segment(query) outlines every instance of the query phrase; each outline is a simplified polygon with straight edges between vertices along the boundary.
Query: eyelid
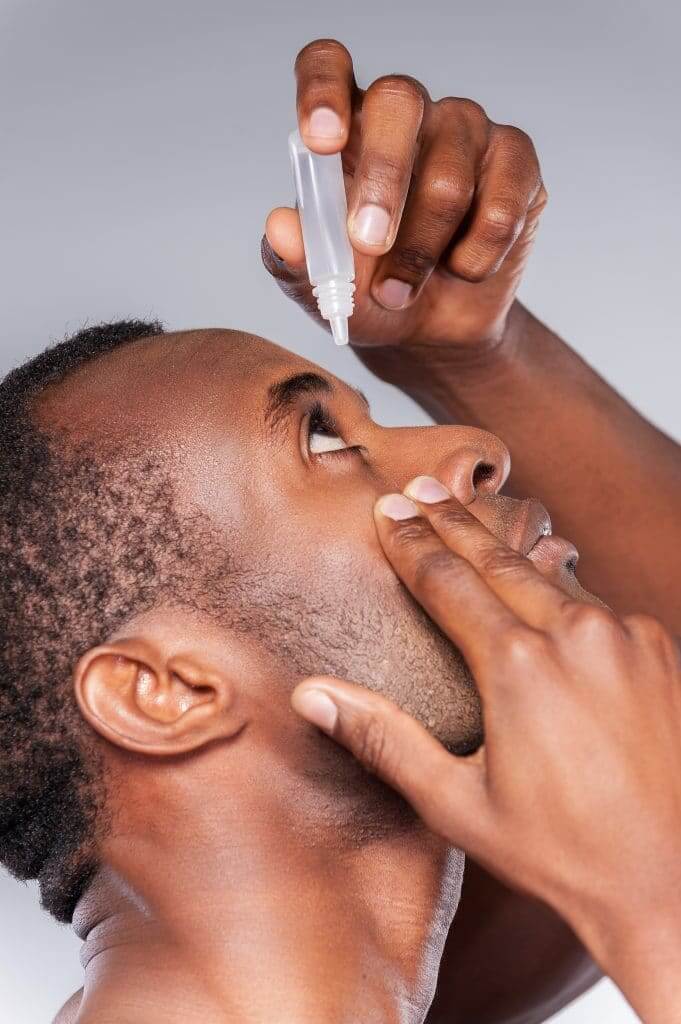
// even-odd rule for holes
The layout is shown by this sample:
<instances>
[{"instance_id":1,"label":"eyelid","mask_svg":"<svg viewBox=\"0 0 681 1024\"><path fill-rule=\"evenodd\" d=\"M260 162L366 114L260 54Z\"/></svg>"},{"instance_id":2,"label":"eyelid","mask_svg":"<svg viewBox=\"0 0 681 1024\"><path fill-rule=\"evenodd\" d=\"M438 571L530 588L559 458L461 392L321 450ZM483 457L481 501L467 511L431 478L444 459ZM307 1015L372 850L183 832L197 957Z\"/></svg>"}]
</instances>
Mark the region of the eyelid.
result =
<instances>
[{"instance_id":1,"label":"eyelid","mask_svg":"<svg viewBox=\"0 0 681 1024\"><path fill-rule=\"evenodd\" d=\"M331 411L317 398L303 416L301 422L301 448L305 459L308 463L314 460L319 460L329 457L338 458L349 454L364 455L364 447L359 445L350 445L345 439ZM314 432L313 425L315 417L320 420L330 435L338 437L344 444L343 448L335 449L325 452L310 452L310 437Z\"/></svg>"},{"instance_id":2,"label":"eyelid","mask_svg":"<svg viewBox=\"0 0 681 1024\"><path fill-rule=\"evenodd\" d=\"M342 432L334 416L328 407L318 400L313 403L308 412L308 434L312 434L316 430L321 433L325 431L330 435L336 436L345 444L346 442Z\"/></svg>"}]
</instances>

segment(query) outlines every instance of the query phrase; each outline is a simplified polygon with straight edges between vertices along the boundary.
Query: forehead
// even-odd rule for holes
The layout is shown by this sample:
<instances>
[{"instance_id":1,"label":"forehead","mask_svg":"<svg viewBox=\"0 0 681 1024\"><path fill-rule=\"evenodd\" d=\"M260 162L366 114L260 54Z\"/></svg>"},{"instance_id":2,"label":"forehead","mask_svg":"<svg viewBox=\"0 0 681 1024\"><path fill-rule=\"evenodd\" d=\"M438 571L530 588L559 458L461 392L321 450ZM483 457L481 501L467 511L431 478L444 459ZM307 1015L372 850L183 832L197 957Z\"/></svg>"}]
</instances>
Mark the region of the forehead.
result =
<instances>
[{"instance_id":1,"label":"forehead","mask_svg":"<svg viewBox=\"0 0 681 1024\"><path fill-rule=\"evenodd\" d=\"M313 363L266 339L241 331L215 328L169 333L130 343L89 363L43 395L34 409L38 420L65 433L93 437L137 430L154 432L187 429L229 409L229 419L236 432L264 408L269 387L282 378L294 373L317 372L335 380Z\"/></svg>"}]
</instances>

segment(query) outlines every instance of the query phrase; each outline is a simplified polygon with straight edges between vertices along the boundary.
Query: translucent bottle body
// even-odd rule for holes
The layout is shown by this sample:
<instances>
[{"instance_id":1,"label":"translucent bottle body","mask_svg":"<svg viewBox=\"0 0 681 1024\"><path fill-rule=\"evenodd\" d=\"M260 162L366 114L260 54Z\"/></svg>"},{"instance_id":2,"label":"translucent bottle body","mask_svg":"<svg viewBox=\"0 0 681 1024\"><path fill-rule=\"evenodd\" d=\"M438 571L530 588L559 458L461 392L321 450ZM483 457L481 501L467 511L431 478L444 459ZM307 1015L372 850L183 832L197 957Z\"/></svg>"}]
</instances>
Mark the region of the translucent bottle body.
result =
<instances>
[{"instance_id":1,"label":"translucent bottle body","mask_svg":"<svg viewBox=\"0 0 681 1024\"><path fill-rule=\"evenodd\" d=\"M354 256L347 232L347 206L340 153L326 156L313 153L307 148L296 130L289 135L289 147L299 214L302 228L308 274L321 315L330 322L334 339L338 345L348 342L347 318L352 314L354 307Z\"/></svg>"}]
</instances>

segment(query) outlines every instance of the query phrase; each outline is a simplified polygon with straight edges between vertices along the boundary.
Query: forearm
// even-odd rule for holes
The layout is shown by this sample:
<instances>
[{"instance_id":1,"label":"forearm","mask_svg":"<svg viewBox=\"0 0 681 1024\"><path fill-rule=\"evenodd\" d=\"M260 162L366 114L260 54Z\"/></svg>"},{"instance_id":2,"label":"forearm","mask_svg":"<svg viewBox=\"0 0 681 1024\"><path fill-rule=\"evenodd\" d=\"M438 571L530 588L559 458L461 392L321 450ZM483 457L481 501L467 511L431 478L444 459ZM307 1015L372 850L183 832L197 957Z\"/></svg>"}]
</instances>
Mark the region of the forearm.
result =
<instances>
[{"instance_id":1,"label":"forearm","mask_svg":"<svg viewBox=\"0 0 681 1024\"><path fill-rule=\"evenodd\" d=\"M464 421L498 434L510 449L512 458L511 488L515 493L539 497L551 511L555 532L572 539L581 554L580 579L619 612L642 611L658 616L676 633L681 632L681 592L678 587L681 564L681 454L678 446L644 419L557 336L516 303L510 315L505 338L492 352L463 354L460 346L363 350L361 355L369 368L410 395L439 422Z\"/></svg>"},{"instance_id":2,"label":"forearm","mask_svg":"<svg viewBox=\"0 0 681 1024\"><path fill-rule=\"evenodd\" d=\"M666 906L644 906L637 915L631 906L625 907L622 915L614 914L602 923L587 922L584 928L578 926L584 941L588 944L603 970L618 986L640 1018L648 1024L679 1024L681 1020L681 911L675 913L676 892L670 891Z\"/></svg>"},{"instance_id":3,"label":"forearm","mask_svg":"<svg viewBox=\"0 0 681 1024\"><path fill-rule=\"evenodd\" d=\"M575 933L546 905L509 889L467 857L462 896L444 951L436 995L425 1024L540 1024L585 991L600 978L601 973Z\"/></svg>"}]
</instances>

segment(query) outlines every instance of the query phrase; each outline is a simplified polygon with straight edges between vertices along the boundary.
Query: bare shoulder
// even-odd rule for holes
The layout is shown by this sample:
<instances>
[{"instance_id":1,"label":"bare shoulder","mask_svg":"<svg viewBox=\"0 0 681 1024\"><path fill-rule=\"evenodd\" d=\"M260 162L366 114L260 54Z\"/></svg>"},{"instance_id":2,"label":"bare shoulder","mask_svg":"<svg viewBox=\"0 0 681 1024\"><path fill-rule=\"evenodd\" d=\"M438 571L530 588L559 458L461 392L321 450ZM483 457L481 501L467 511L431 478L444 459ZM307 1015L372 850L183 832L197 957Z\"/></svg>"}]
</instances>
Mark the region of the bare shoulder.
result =
<instances>
[{"instance_id":1,"label":"bare shoulder","mask_svg":"<svg viewBox=\"0 0 681 1024\"><path fill-rule=\"evenodd\" d=\"M52 1024L75 1024L83 993L83 988L74 993L61 1008L53 1019Z\"/></svg>"}]
</instances>

